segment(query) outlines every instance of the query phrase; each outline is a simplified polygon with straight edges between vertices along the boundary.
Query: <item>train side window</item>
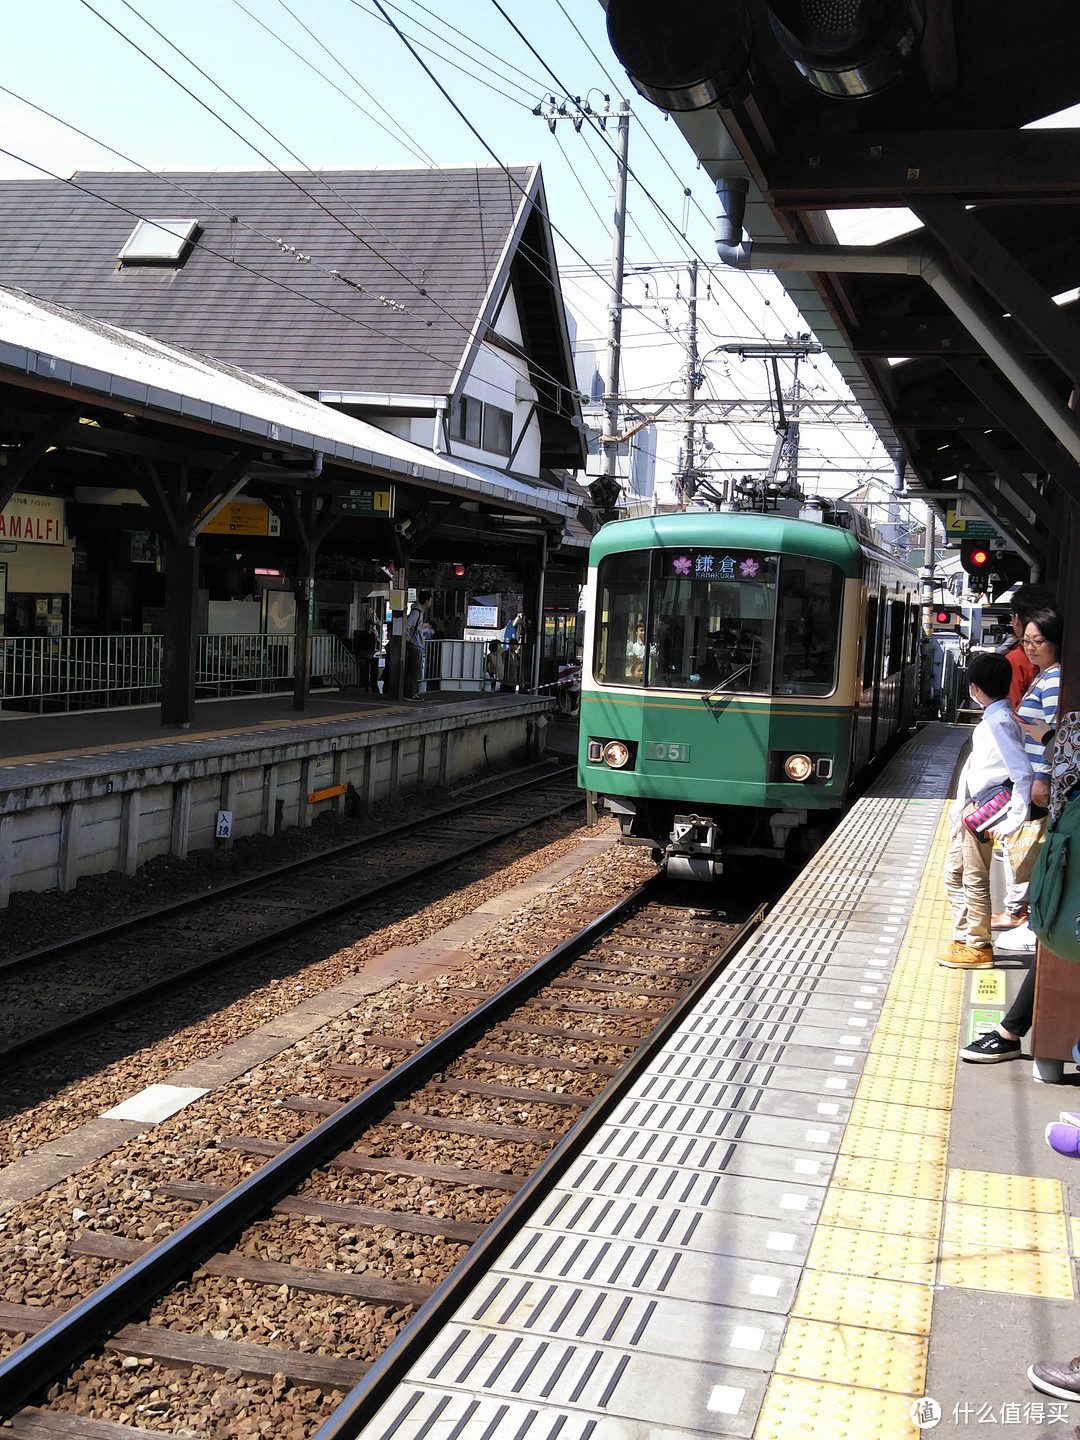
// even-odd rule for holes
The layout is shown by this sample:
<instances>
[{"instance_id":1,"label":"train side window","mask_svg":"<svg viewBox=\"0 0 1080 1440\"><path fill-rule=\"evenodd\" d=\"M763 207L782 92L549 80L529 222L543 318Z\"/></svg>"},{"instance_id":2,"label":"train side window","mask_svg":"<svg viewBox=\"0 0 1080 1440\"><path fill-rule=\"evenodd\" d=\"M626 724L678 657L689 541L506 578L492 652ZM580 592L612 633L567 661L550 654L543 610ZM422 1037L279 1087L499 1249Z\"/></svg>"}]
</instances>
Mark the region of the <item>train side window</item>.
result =
<instances>
[{"instance_id":1,"label":"train side window","mask_svg":"<svg viewBox=\"0 0 1080 1440\"><path fill-rule=\"evenodd\" d=\"M593 666L594 676L599 683L633 686L644 686L645 652L643 640L648 592L650 555L648 551L606 557L601 563L598 575L598 601Z\"/></svg>"},{"instance_id":2,"label":"train side window","mask_svg":"<svg viewBox=\"0 0 1080 1440\"><path fill-rule=\"evenodd\" d=\"M876 595L869 598L867 606L866 627L866 640L864 654L862 682L864 688L871 688L875 682L878 651L878 599Z\"/></svg>"},{"instance_id":3,"label":"train side window","mask_svg":"<svg viewBox=\"0 0 1080 1440\"><path fill-rule=\"evenodd\" d=\"M898 673L904 666L905 654L905 643L907 639L906 606L904 601L894 601L890 603L891 621L889 648L888 674Z\"/></svg>"},{"instance_id":4,"label":"train side window","mask_svg":"<svg viewBox=\"0 0 1080 1440\"><path fill-rule=\"evenodd\" d=\"M777 656L774 691L779 694L827 695L835 690L844 581L841 569L830 563L795 555L786 555L782 558L776 634Z\"/></svg>"}]
</instances>

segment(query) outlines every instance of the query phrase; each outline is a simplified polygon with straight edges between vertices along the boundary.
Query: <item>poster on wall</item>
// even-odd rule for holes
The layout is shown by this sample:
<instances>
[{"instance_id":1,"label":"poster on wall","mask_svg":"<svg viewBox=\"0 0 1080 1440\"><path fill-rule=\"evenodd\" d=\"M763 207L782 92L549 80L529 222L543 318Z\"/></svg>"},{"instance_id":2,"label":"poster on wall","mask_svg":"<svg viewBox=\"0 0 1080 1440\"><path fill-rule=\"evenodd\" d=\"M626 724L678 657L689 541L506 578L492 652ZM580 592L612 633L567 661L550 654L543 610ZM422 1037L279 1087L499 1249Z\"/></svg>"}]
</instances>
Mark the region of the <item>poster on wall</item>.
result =
<instances>
[{"instance_id":1,"label":"poster on wall","mask_svg":"<svg viewBox=\"0 0 1080 1440\"><path fill-rule=\"evenodd\" d=\"M294 593L290 590L265 590L262 595L263 613L263 633L270 635L290 635L296 633L296 602Z\"/></svg>"}]
</instances>

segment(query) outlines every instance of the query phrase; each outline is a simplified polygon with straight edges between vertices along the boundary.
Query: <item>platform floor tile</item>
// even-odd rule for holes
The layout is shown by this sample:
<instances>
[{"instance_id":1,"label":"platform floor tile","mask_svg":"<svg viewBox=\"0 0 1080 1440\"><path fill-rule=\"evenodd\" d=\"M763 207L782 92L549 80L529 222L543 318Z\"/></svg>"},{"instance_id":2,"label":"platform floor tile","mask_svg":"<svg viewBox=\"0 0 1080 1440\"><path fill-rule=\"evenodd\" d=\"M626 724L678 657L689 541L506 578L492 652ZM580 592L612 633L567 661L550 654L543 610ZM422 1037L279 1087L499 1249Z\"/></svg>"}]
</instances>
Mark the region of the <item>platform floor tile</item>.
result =
<instances>
[{"instance_id":1,"label":"platform floor tile","mask_svg":"<svg viewBox=\"0 0 1080 1440\"><path fill-rule=\"evenodd\" d=\"M937 1241L941 1229L943 1202L898 1195L881 1195L855 1189L846 1191L837 1187L830 1187L821 1210L820 1222L832 1226L845 1226L868 1231L924 1237Z\"/></svg>"},{"instance_id":2,"label":"platform floor tile","mask_svg":"<svg viewBox=\"0 0 1080 1440\"><path fill-rule=\"evenodd\" d=\"M777 1375L770 1383L755 1435L755 1440L788 1440L800 1434L849 1440L916 1440L921 1434L911 1417L910 1398L878 1389L868 1389Z\"/></svg>"},{"instance_id":3,"label":"platform floor tile","mask_svg":"<svg viewBox=\"0 0 1080 1440\"><path fill-rule=\"evenodd\" d=\"M892 1235L866 1230L818 1225L806 1263L809 1269L875 1279L888 1279L928 1285L934 1282L937 1257L936 1237L919 1237L907 1234Z\"/></svg>"},{"instance_id":4,"label":"platform floor tile","mask_svg":"<svg viewBox=\"0 0 1080 1440\"><path fill-rule=\"evenodd\" d=\"M789 1324L775 1367L778 1374L909 1395L922 1395L925 1382L927 1339L921 1336L794 1318Z\"/></svg>"}]
</instances>

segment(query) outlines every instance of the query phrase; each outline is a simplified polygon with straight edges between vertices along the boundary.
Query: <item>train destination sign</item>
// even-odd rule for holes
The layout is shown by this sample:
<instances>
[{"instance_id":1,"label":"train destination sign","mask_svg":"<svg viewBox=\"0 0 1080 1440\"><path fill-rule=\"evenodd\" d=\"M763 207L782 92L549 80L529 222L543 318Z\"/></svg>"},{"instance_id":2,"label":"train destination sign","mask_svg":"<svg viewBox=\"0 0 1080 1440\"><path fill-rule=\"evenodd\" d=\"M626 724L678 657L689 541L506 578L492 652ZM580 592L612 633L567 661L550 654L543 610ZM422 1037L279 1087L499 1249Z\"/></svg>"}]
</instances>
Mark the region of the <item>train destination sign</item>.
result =
<instances>
[{"instance_id":1,"label":"train destination sign","mask_svg":"<svg viewBox=\"0 0 1080 1440\"><path fill-rule=\"evenodd\" d=\"M775 556L738 550L729 552L712 550L676 549L665 555L665 569L668 574L677 578L729 581L759 581L772 578L775 572Z\"/></svg>"}]
</instances>

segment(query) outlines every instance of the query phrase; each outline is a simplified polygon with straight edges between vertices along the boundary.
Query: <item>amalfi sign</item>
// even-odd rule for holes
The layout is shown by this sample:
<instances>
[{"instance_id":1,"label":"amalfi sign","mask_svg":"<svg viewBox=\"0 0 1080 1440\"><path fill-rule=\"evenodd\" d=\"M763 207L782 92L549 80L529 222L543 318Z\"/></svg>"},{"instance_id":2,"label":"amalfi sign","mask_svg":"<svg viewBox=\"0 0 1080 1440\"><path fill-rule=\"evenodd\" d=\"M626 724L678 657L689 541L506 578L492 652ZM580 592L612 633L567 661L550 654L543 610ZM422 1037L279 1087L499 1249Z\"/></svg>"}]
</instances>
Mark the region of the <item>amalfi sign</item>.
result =
<instances>
[{"instance_id":1,"label":"amalfi sign","mask_svg":"<svg viewBox=\"0 0 1080 1440\"><path fill-rule=\"evenodd\" d=\"M64 518L64 501L61 497L16 493L0 512L0 542L13 542L60 545L65 543Z\"/></svg>"}]
</instances>

